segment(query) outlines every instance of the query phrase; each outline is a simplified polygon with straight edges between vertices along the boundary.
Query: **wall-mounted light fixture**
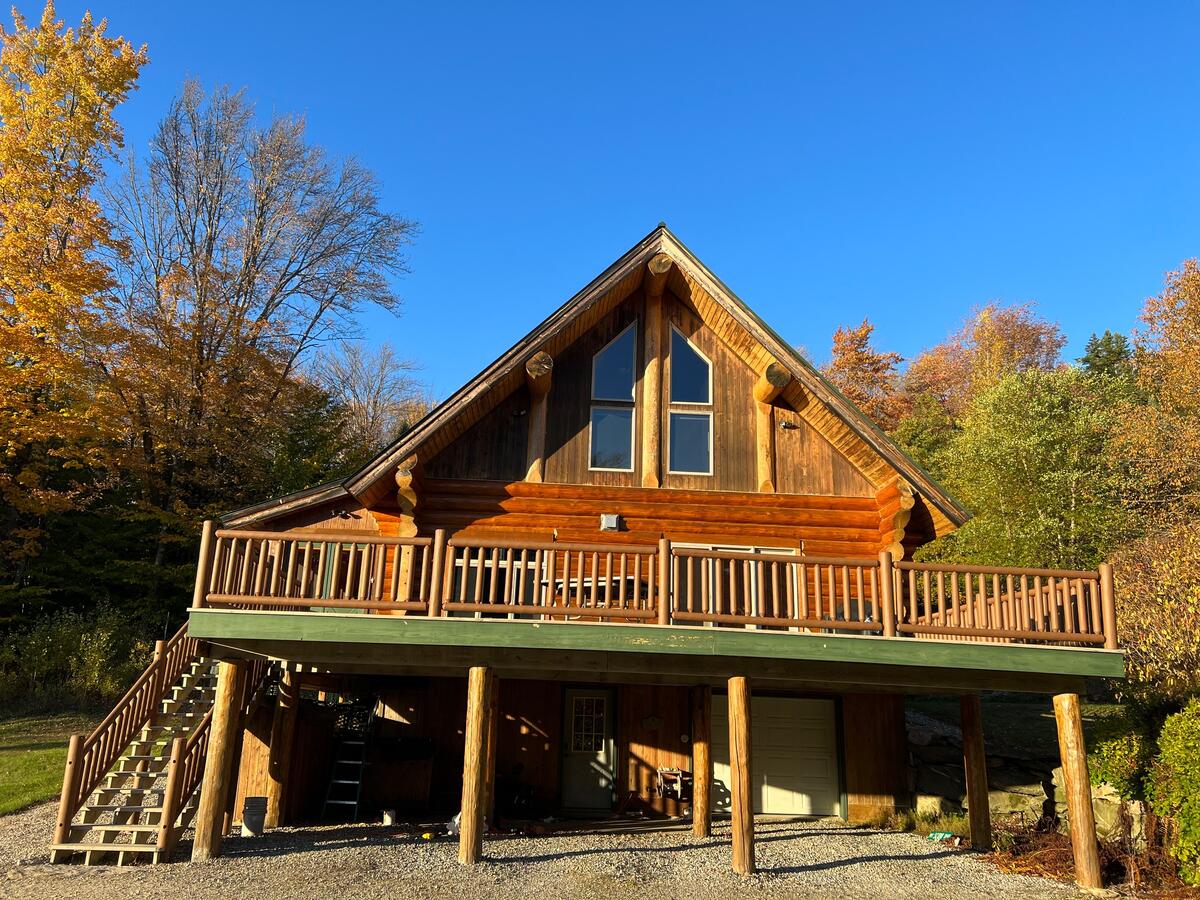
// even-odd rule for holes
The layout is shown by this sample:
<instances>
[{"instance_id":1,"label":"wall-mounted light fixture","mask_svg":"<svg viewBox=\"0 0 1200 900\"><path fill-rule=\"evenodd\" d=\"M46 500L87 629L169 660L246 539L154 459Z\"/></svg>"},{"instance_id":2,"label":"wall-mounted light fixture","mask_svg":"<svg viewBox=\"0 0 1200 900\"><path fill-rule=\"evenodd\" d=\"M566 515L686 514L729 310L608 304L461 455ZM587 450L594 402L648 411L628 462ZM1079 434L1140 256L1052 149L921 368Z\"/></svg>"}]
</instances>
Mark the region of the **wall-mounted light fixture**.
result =
<instances>
[{"instance_id":1,"label":"wall-mounted light fixture","mask_svg":"<svg viewBox=\"0 0 1200 900\"><path fill-rule=\"evenodd\" d=\"M797 423L787 420L781 420L779 424L779 430L795 430L800 427Z\"/></svg>"},{"instance_id":2,"label":"wall-mounted light fixture","mask_svg":"<svg viewBox=\"0 0 1200 900\"><path fill-rule=\"evenodd\" d=\"M620 515L611 513L602 513L600 516L600 530L603 532L616 532L620 530Z\"/></svg>"}]
</instances>

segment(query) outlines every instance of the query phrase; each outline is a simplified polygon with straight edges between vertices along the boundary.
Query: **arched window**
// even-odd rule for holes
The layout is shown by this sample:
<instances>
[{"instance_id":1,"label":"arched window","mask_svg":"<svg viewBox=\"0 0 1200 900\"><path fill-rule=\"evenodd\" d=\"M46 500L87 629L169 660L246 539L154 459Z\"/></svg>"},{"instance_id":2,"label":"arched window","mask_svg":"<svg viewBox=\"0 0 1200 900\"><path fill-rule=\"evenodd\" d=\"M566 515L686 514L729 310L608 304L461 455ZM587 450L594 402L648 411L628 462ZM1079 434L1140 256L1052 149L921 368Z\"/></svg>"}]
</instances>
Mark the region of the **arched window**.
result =
<instances>
[{"instance_id":1,"label":"arched window","mask_svg":"<svg viewBox=\"0 0 1200 900\"><path fill-rule=\"evenodd\" d=\"M673 324L671 329L668 452L668 472L676 474L712 475L713 420L712 415L712 363Z\"/></svg>"},{"instance_id":2,"label":"arched window","mask_svg":"<svg viewBox=\"0 0 1200 900\"><path fill-rule=\"evenodd\" d=\"M632 323L593 356L592 370L591 409L589 436L589 467L594 470L633 471L634 414L636 346L637 334L636 323Z\"/></svg>"}]
</instances>

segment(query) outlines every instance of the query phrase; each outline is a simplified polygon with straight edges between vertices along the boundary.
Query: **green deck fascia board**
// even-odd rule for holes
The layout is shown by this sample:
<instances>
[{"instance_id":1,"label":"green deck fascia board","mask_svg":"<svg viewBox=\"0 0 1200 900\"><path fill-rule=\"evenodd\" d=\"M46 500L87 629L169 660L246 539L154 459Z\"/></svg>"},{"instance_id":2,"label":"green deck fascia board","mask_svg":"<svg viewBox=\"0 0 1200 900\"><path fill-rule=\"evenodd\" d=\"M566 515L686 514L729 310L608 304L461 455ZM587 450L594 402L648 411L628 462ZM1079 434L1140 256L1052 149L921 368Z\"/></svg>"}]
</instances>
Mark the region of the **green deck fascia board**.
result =
<instances>
[{"instance_id":1,"label":"green deck fascia board","mask_svg":"<svg viewBox=\"0 0 1200 900\"><path fill-rule=\"evenodd\" d=\"M188 634L199 639L230 642L239 640L311 642L316 643L471 647L503 649L600 651L786 660L798 660L1124 678L1124 652L1099 649L939 641L902 637L858 636L768 632L721 628L610 623L578 623L322 613L214 610L192 610Z\"/></svg>"}]
</instances>

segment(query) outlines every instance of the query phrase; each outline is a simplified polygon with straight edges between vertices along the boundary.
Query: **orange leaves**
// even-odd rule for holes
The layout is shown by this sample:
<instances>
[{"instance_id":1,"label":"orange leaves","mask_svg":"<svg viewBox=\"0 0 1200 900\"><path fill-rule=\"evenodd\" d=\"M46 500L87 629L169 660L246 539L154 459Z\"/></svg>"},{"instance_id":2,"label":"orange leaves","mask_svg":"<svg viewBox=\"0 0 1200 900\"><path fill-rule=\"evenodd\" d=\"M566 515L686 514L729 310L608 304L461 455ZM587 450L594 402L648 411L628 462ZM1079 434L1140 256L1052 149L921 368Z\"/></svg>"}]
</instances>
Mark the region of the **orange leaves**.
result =
<instances>
[{"instance_id":1,"label":"orange leaves","mask_svg":"<svg viewBox=\"0 0 1200 900\"><path fill-rule=\"evenodd\" d=\"M897 423L905 406L898 390L897 366L903 360L899 353L877 351L871 344L871 335L875 327L865 317L858 327L840 326L834 334L831 362L822 370L826 377L848 398L885 430L891 430Z\"/></svg>"}]
</instances>

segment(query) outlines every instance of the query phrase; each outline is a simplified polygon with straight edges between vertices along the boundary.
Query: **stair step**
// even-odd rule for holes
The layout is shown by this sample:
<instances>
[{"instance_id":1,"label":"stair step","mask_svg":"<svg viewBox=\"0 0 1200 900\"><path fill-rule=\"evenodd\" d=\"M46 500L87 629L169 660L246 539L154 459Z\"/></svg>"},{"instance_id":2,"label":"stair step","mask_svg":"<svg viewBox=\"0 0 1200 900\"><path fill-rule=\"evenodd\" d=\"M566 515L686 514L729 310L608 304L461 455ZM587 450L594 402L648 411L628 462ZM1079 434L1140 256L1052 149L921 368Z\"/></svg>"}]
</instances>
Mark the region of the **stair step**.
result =
<instances>
[{"instance_id":1,"label":"stair step","mask_svg":"<svg viewBox=\"0 0 1200 900\"><path fill-rule=\"evenodd\" d=\"M71 852L84 852L88 851L115 852L121 851L143 853L154 853L157 849L156 844L127 844L105 843L81 843L64 842L50 844L51 850L59 850Z\"/></svg>"},{"instance_id":2,"label":"stair step","mask_svg":"<svg viewBox=\"0 0 1200 900\"><path fill-rule=\"evenodd\" d=\"M160 806L153 806L110 804L93 804L85 807L86 810L98 812L130 812L161 813L164 807Z\"/></svg>"},{"instance_id":3,"label":"stair step","mask_svg":"<svg viewBox=\"0 0 1200 900\"><path fill-rule=\"evenodd\" d=\"M333 784L348 784L357 785L361 782L356 779L332 779L330 783Z\"/></svg>"},{"instance_id":4,"label":"stair step","mask_svg":"<svg viewBox=\"0 0 1200 900\"><path fill-rule=\"evenodd\" d=\"M335 800L331 799L326 801L326 805L357 805L358 801L356 800Z\"/></svg>"}]
</instances>

